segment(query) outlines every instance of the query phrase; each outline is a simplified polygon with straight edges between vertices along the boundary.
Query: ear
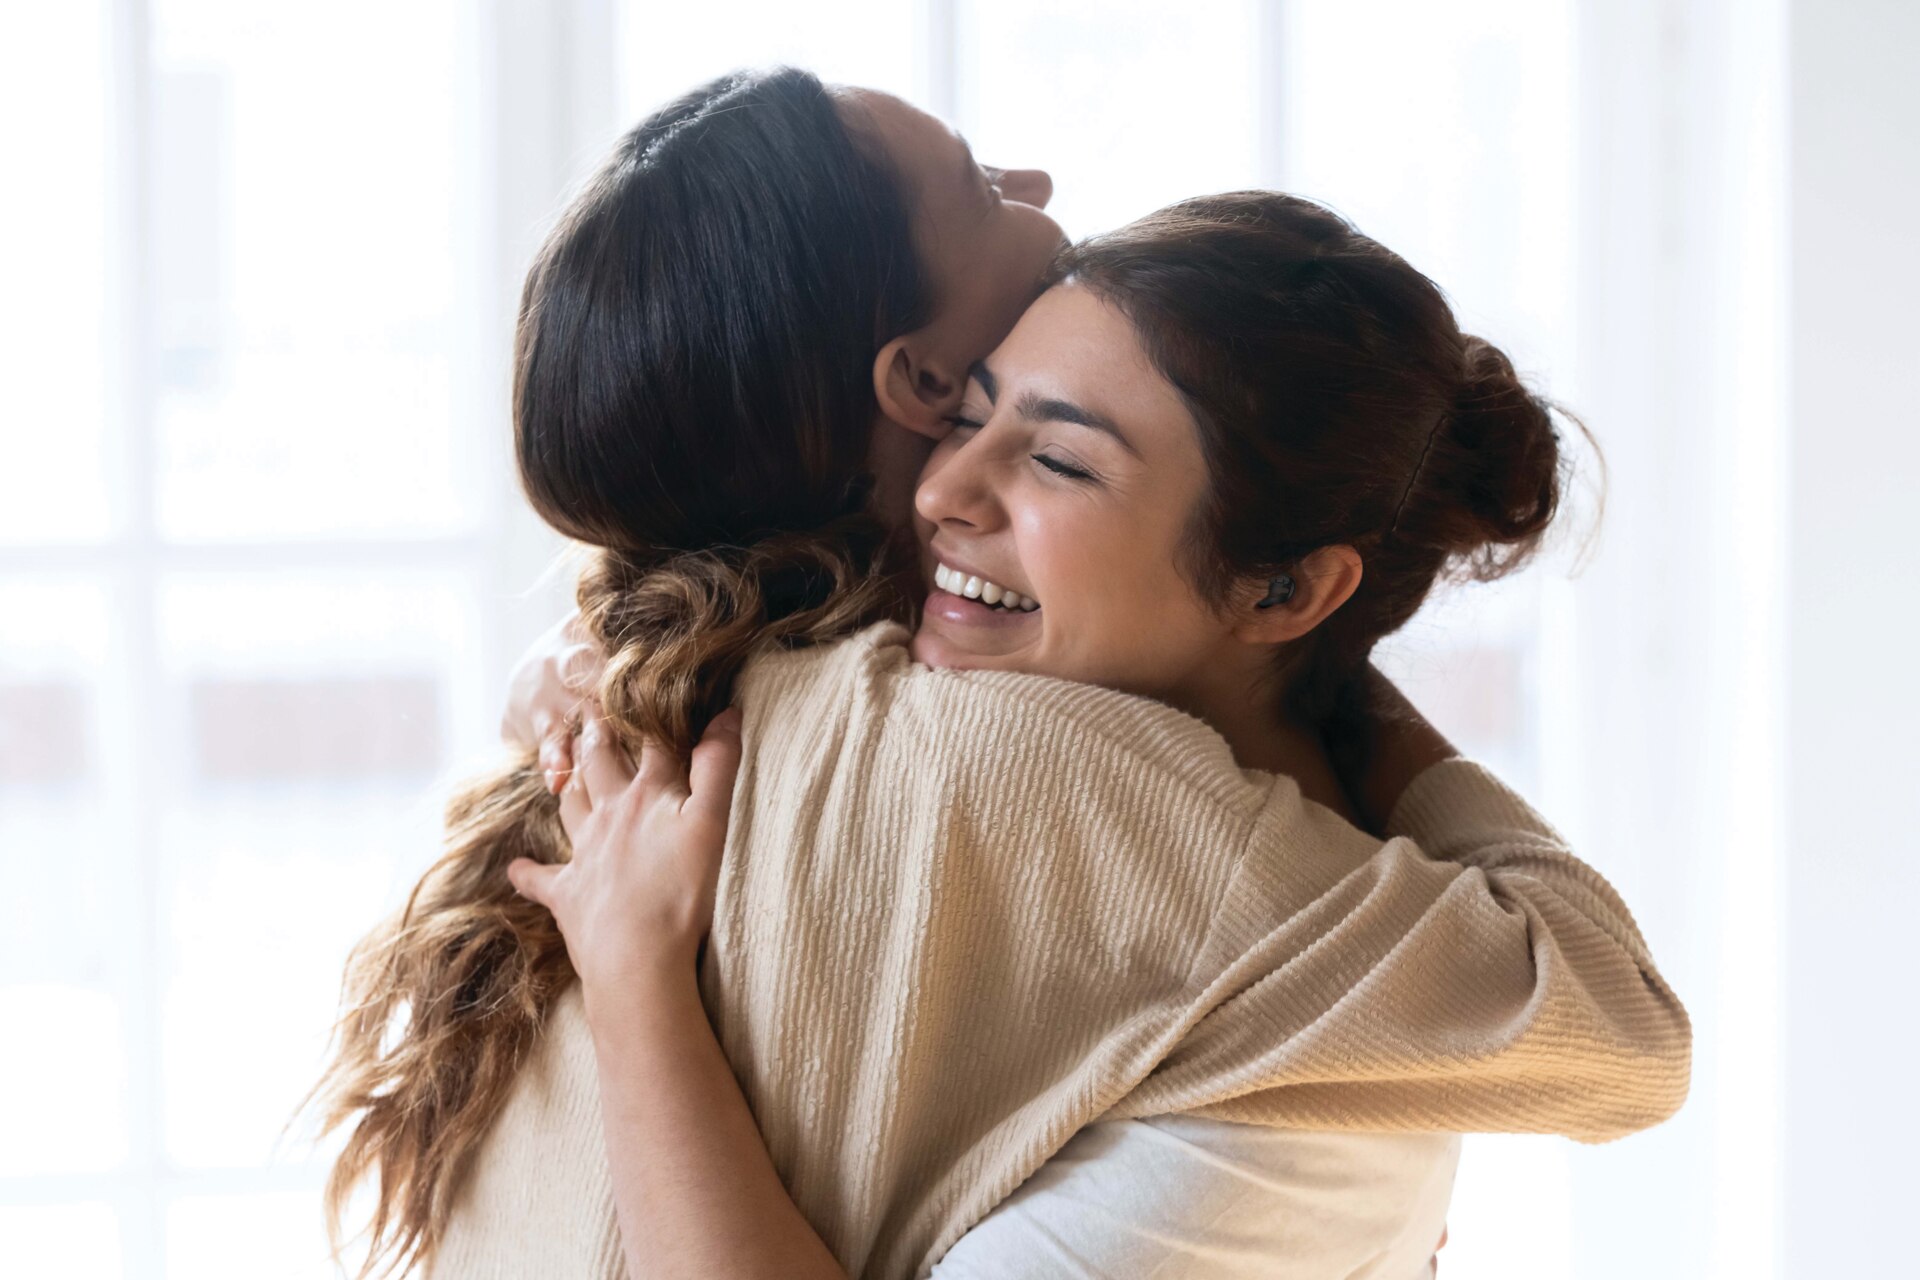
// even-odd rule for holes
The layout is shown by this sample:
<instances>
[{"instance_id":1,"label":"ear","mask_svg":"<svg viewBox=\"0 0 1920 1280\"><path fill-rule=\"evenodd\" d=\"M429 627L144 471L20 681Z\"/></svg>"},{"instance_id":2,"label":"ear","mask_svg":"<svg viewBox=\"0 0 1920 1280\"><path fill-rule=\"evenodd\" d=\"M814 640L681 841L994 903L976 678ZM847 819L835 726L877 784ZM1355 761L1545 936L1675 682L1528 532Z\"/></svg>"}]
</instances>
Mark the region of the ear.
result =
<instances>
[{"instance_id":1,"label":"ear","mask_svg":"<svg viewBox=\"0 0 1920 1280\"><path fill-rule=\"evenodd\" d=\"M1241 585L1235 599L1237 619L1233 627L1234 636L1246 643L1268 646L1292 641L1310 632L1350 598L1364 576L1360 555L1350 546L1342 544L1318 549L1302 559L1289 575L1296 584L1289 600L1263 609L1254 605L1268 594L1270 579L1250 579Z\"/></svg>"},{"instance_id":2,"label":"ear","mask_svg":"<svg viewBox=\"0 0 1920 1280\"><path fill-rule=\"evenodd\" d=\"M942 439L951 429L950 418L957 410L965 391L965 373L957 373L928 350L924 334L910 334L894 339L880 349L873 367L874 388L881 414L907 429L935 440Z\"/></svg>"}]
</instances>

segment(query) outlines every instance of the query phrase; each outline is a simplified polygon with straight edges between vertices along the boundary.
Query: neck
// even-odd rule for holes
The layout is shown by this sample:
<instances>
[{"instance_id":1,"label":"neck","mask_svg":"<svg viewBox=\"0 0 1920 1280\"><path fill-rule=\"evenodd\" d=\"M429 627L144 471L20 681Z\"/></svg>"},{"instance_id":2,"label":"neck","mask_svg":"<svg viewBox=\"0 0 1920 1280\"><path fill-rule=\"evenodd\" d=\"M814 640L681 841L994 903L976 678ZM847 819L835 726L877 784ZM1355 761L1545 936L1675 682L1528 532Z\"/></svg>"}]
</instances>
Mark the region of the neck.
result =
<instances>
[{"instance_id":1,"label":"neck","mask_svg":"<svg viewBox=\"0 0 1920 1280\"><path fill-rule=\"evenodd\" d=\"M1304 796L1360 826L1358 815L1332 765L1318 730L1283 713L1283 691L1260 681L1261 671L1220 663L1221 675L1204 687L1190 691L1175 704L1209 723L1226 740L1239 767L1289 776L1299 785Z\"/></svg>"}]
</instances>

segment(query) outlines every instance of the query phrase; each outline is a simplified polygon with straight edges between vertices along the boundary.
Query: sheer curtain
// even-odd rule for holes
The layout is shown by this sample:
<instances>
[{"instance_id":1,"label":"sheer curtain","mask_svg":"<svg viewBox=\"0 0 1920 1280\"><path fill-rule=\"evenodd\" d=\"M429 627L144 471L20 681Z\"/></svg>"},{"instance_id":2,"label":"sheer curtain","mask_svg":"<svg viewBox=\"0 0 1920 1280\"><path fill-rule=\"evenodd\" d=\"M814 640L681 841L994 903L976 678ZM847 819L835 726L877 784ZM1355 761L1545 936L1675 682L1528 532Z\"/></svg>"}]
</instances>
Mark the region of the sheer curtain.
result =
<instances>
[{"instance_id":1,"label":"sheer curtain","mask_svg":"<svg viewBox=\"0 0 1920 1280\"><path fill-rule=\"evenodd\" d=\"M0 1273L84 1277L327 1276L315 1198L327 1157L275 1138L319 1064L345 950L434 855L444 783L492 752L506 666L566 604L552 539L518 499L506 450L505 357L521 272L548 219L621 128L667 96L731 66L782 60L901 94L955 121L985 162L1048 167L1069 232L1096 231L1197 191L1276 185L1327 201L1442 283L1464 319L1588 422L1607 456L1608 500L1594 535L1596 462L1581 456L1563 544L1517 580L1436 600L1383 658L1444 729L1534 800L1624 892L1698 1023L1694 1098L1669 1126L1596 1150L1536 1137L1469 1139L1442 1268L1469 1277L1771 1276L1779 1172L1782 664L1787 1L1469 0L1458 4L952 0L658 4L628 0L255 6L234 0L107 0L0 10L0 129L18 186L0 214L0 362L0 872L0 1028Z\"/></svg>"}]
</instances>

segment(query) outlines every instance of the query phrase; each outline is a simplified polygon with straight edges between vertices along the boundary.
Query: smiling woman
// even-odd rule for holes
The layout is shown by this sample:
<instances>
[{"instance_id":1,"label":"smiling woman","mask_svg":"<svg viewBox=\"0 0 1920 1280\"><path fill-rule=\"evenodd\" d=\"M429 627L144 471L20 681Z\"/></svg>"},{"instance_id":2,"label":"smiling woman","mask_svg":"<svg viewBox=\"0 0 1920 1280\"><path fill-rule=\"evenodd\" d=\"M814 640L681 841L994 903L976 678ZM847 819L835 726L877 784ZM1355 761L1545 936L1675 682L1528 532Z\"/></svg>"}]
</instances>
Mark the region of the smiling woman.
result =
<instances>
[{"instance_id":1,"label":"smiling woman","mask_svg":"<svg viewBox=\"0 0 1920 1280\"><path fill-rule=\"evenodd\" d=\"M1377 641L1411 618L1451 560L1457 577L1488 581L1523 567L1553 521L1566 462L1546 403L1527 390L1498 348L1460 332L1438 288L1402 260L1310 201L1252 192L1191 199L1071 249L1054 265L1054 285L973 374L953 431L928 458L915 499L925 575L935 583L912 652L927 665L1031 671L1123 689L1184 709L1251 745L1281 726L1291 742L1249 758L1264 767L1311 771L1317 730L1341 710L1340 696ZM1041 607L990 610L985 583ZM1283 609L1253 609L1276 580L1288 582Z\"/></svg>"},{"instance_id":2,"label":"smiling woman","mask_svg":"<svg viewBox=\"0 0 1920 1280\"><path fill-rule=\"evenodd\" d=\"M922 574L936 584L915 634L883 621L841 643L756 658L735 686L745 721L696 748L689 781L651 740L629 741L637 775L593 716L560 809L574 852L565 867L515 859L515 887L555 913L583 985L555 1008L554 1032L491 1134L446 1245L457 1271L506 1253L518 1168L575 1169L557 1203L615 1206L630 1266L749 1276L1098 1276L1250 1273L1404 1280L1425 1262L1441 1230L1458 1129L1550 1130L1599 1139L1663 1119L1685 1094L1688 1024L1612 891L1490 774L1446 757L1363 812L1344 791L1312 715L1365 701L1364 653L1454 557L1475 568L1519 562L1553 518L1561 459L1547 411L1487 344L1461 333L1429 280L1322 208L1268 192L1194 200L1064 253L1049 289L973 376L917 491ZM1228 541L1250 523L1221 510L1224 466L1277 494L1250 549ZM614 1238L603 1216L585 1222L578 1269L604 1274ZM1347 498L1345 511L1294 493L1288 461ZM1202 1169L1261 1168L1257 1196ZM596 1095L610 1169L590 1160Z\"/></svg>"},{"instance_id":3,"label":"smiling woman","mask_svg":"<svg viewBox=\"0 0 1920 1280\"><path fill-rule=\"evenodd\" d=\"M599 551L580 584L581 628L603 651L591 738L558 811L531 753L455 797L446 856L352 958L341 1055L324 1083L332 1121L356 1123L330 1189L336 1210L363 1173L379 1178L374 1255L429 1255L439 1274L617 1274L661 1265L700 1275L921 1275L1094 1121L1178 1116L1262 1127L1276 1186L1310 1168L1288 1144L1294 1129L1417 1133L1414 1176L1394 1178L1368 1143L1322 1141L1353 1187L1310 1259L1275 1235L1254 1242L1249 1262L1395 1280L1429 1256L1459 1129L1492 1128L1609 1137L1662 1119L1685 1093L1687 1022L1615 895L1529 808L1430 731L1359 814L1300 711L1363 689L1366 648L1451 557L1536 539L1552 508L1554 455L1545 453L1543 507L1507 524L1477 519L1476 474L1444 451L1407 518L1408 559L1378 548L1421 462L1362 413L1351 448L1293 442L1350 480L1336 546L1238 546L1245 511L1214 512L1222 443L1190 426L1276 428L1259 394L1232 420L1204 386L1183 378L1123 274L1048 294L1034 332L1073 336L1036 357L1012 341L988 362L1000 398L984 426L943 439L920 513L961 563L1021 597L986 671L913 664L903 624L934 566L907 555L904 460L963 411L967 374L1037 293L1058 232L1038 206L965 185L958 138L905 106L787 72L730 76L671 103L630 134L558 226L529 274L516 338L515 431L522 482L537 511ZM1392 391L1459 433L1543 430L1544 413L1498 420L1458 397L1483 374L1428 282L1336 220L1243 196L1251 208L1142 224L1118 256L1179 268L1188 252L1246 269L1256 313L1352 285L1376 337L1456 365L1408 380L1342 326L1299 308L1304 394L1325 393L1333 420ZM726 805L696 753L698 824L653 823L694 811L669 765L738 697L740 791ZM1387 589L1335 649L1319 644L1377 551ZM1286 230L1235 228L1248 212L1349 250L1297 269ZM1298 651L1309 697L1268 697L1268 666ZM1205 1192L1200 1178L1165 1206L1168 1240L1192 1226ZM1083 544L1121 535L1127 502L1143 502L1144 535L1115 556ZM1165 593L1180 551L1195 552L1197 601ZM707 922L616 891L623 883L712 910ZM1275 610L1249 568L1302 580ZM1344 341L1351 386L1312 373ZM1119 361L1048 373L1104 345ZM1187 279L1203 315L1218 279ZM1103 418L1129 441L1109 456Z\"/></svg>"}]
</instances>

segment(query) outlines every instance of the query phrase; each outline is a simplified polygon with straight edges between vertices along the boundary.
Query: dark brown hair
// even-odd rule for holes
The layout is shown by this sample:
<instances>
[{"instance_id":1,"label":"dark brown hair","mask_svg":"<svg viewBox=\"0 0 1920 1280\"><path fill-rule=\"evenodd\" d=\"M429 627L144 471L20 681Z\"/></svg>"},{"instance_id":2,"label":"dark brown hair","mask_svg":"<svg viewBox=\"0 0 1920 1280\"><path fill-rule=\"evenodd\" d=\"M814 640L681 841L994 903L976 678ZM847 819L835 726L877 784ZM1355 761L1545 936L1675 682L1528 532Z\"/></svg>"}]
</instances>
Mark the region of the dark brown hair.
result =
<instances>
[{"instance_id":1,"label":"dark brown hair","mask_svg":"<svg viewBox=\"0 0 1920 1280\"><path fill-rule=\"evenodd\" d=\"M929 306L898 176L845 129L830 93L809 73L787 69L725 76L661 109L626 136L547 239L525 281L514 348L513 437L523 487L535 510L562 532L599 548L577 586L584 624L609 659L597 693L613 738L632 752L647 734L685 752L730 698L734 676L763 647L824 642L904 609L892 580L901 547L867 507L871 478L863 470L876 412L871 366L882 343L923 323ZM328 1230L338 1257L341 1214L357 1182L375 1179L365 1274L406 1268L437 1246L467 1162L500 1111L558 996L574 978L562 936L547 909L518 897L504 871L517 856L563 863L571 851L532 752L464 785L448 804L446 848L397 913L362 940L348 959L336 1055L308 1100L320 1099L322 1132L353 1122L325 1189Z\"/></svg>"},{"instance_id":2,"label":"dark brown hair","mask_svg":"<svg viewBox=\"0 0 1920 1280\"><path fill-rule=\"evenodd\" d=\"M1198 426L1212 486L1183 539L1183 563L1203 599L1220 609L1243 580L1299 571L1299 560L1320 547L1350 544L1363 560L1363 579L1351 598L1279 656L1288 670L1288 705L1304 722L1325 726L1352 712L1350 684L1378 640L1405 625L1440 580L1491 581L1518 570L1536 553L1556 512L1569 463L1551 416L1557 411L1594 442L1584 426L1526 387L1500 349L1460 330L1446 299L1431 280L1333 212L1306 199L1274 192L1246 191L1189 199L1062 251L1050 278L1083 284L1127 314L1155 366L1182 395Z\"/></svg>"}]
</instances>

